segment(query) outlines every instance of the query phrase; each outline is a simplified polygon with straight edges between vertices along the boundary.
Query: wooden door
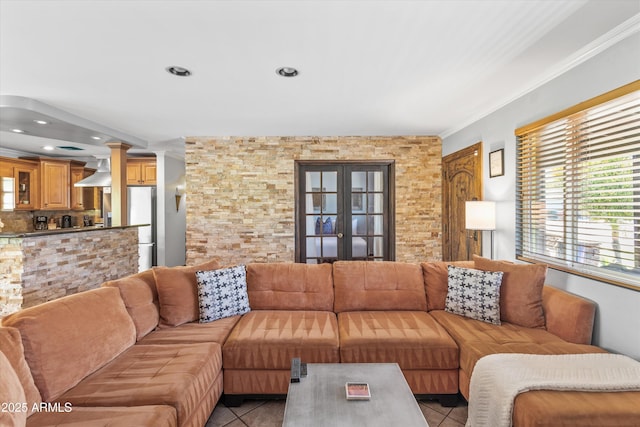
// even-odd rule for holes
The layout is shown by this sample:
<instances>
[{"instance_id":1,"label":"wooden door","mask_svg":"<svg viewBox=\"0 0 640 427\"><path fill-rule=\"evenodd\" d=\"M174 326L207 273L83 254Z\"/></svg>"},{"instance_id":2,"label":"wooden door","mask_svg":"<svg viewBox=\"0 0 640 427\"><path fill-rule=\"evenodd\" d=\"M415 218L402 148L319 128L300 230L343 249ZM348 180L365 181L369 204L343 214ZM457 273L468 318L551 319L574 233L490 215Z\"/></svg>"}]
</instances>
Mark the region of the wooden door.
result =
<instances>
[{"instance_id":1,"label":"wooden door","mask_svg":"<svg viewBox=\"0 0 640 427\"><path fill-rule=\"evenodd\" d=\"M465 226L465 201L482 200L482 142L478 143L447 156L443 160L443 261L470 260L473 254L481 254L482 243L480 232L467 232Z\"/></svg>"}]
</instances>

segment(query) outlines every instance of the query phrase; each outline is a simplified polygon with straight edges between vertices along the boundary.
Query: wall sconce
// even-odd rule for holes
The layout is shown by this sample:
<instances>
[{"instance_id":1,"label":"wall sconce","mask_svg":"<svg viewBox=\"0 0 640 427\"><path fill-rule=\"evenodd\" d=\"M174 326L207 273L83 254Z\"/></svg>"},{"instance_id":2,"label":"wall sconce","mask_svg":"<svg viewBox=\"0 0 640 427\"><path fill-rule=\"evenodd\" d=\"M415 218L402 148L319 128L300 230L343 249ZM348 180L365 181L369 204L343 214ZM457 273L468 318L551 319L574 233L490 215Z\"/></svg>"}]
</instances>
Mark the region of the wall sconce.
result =
<instances>
[{"instance_id":1,"label":"wall sconce","mask_svg":"<svg viewBox=\"0 0 640 427\"><path fill-rule=\"evenodd\" d=\"M175 194L176 210L178 213L179 209L180 203L183 193L184 195L184 190L177 186L176 189Z\"/></svg>"},{"instance_id":2,"label":"wall sconce","mask_svg":"<svg viewBox=\"0 0 640 427\"><path fill-rule=\"evenodd\" d=\"M491 237L491 259L494 259L494 231L496 228L496 209L495 202L491 201L465 201L465 227L467 230L482 231L490 231Z\"/></svg>"}]
</instances>

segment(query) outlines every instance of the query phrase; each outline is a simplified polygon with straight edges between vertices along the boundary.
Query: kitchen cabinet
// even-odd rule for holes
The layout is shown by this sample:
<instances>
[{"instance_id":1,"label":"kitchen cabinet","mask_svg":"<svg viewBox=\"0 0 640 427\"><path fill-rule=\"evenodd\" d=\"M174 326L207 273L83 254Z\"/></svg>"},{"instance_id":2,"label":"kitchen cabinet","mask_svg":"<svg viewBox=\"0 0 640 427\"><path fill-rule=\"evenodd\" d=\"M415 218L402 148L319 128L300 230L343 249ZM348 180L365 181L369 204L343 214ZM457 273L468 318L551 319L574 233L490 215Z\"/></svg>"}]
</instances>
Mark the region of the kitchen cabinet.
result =
<instances>
[{"instance_id":1,"label":"kitchen cabinet","mask_svg":"<svg viewBox=\"0 0 640 427\"><path fill-rule=\"evenodd\" d=\"M95 172L95 169L85 168L85 162L75 161L71 161L70 172L71 181L70 182L70 194L71 198L70 205L72 210L90 210L95 209L95 193L98 188L92 187L75 187L74 184L91 175Z\"/></svg>"},{"instance_id":2,"label":"kitchen cabinet","mask_svg":"<svg viewBox=\"0 0 640 427\"><path fill-rule=\"evenodd\" d=\"M127 185L156 185L156 160L153 158L127 158Z\"/></svg>"},{"instance_id":3,"label":"kitchen cabinet","mask_svg":"<svg viewBox=\"0 0 640 427\"><path fill-rule=\"evenodd\" d=\"M41 176L40 180L41 190L41 204L40 208L43 210L59 210L70 209L70 161L66 161L50 159L40 159L40 168Z\"/></svg>"},{"instance_id":4,"label":"kitchen cabinet","mask_svg":"<svg viewBox=\"0 0 640 427\"><path fill-rule=\"evenodd\" d=\"M39 206L39 179L38 175L39 167L38 163L34 161L2 157L0 160L0 175L4 177L14 177L15 210L36 210Z\"/></svg>"}]
</instances>

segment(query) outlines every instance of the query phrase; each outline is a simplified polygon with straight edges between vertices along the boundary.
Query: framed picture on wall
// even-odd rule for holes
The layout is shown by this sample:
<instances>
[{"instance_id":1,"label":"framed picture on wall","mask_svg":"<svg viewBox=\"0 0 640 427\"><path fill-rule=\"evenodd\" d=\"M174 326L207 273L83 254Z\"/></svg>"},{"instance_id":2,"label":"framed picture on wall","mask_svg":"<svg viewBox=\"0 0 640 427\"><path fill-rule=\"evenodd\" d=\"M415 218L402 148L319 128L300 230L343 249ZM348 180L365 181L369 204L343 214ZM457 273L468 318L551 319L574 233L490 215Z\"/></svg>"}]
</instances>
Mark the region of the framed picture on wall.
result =
<instances>
[{"instance_id":1,"label":"framed picture on wall","mask_svg":"<svg viewBox=\"0 0 640 427\"><path fill-rule=\"evenodd\" d=\"M504 149L499 149L489 153L489 174L490 178L496 177L504 175Z\"/></svg>"}]
</instances>

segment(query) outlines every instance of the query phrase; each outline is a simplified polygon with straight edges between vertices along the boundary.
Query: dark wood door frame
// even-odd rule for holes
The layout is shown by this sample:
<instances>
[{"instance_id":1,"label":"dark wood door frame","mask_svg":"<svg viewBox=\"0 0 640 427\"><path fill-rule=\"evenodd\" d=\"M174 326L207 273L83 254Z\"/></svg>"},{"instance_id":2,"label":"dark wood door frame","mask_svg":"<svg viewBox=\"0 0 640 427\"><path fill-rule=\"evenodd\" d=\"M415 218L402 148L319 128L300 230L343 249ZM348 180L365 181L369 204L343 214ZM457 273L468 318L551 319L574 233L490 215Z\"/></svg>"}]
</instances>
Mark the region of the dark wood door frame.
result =
<instances>
[{"instance_id":1,"label":"dark wood door frame","mask_svg":"<svg viewBox=\"0 0 640 427\"><path fill-rule=\"evenodd\" d=\"M388 241L387 248L387 256L389 260L395 260L395 182L395 160L306 160L296 160L294 164L295 208L295 262L304 262L299 242L299 236L304 235L303 222L301 219L305 216L304 205L300 197L300 168L303 166L317 166L330 165L339 166L343 165L348 166L383 166L387 167L387 182L385 183L388 200L388 211L385 217L385 233ZM343 232L350 237L350 227L345 228L343 223ZM338 213L342 215L343 211Z\"/></svg>"}]
</instances>

